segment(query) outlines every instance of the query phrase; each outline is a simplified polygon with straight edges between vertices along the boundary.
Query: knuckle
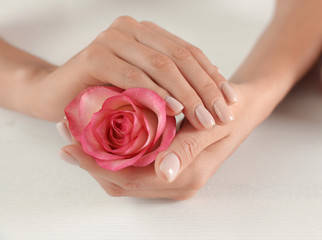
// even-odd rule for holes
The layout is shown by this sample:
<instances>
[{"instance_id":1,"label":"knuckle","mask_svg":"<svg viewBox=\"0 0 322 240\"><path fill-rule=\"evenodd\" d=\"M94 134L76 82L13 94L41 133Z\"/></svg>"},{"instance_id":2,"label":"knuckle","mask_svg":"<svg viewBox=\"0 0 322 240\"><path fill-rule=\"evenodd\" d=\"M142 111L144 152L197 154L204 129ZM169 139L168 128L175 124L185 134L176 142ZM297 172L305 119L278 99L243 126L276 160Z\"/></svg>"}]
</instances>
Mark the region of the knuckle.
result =
<instances>
[{"instance_id":1,"label":"knuckle","mask_svg":"<svg viewBox=\"0 0 322 240\"><path fill-rule=\"evenodd\" d=\"M124 74L124 77L128 83L129 82L131 85L135 86L139 82L145 77L145 75L140 69L134 68L129 68L125 70L123 74Z\"/></svg>"},{"instance_id":2,"label":"knuckle","mask_svg":"<svg viewBox=\"0 0 322 240\"><path fill-rule=\"evenodd\" d=\"M186 49L180 46L177 46L173 49L172 54L173 58L177 59L178 60L187 60L192 58L191 52Z\"/></svg>"},{"instance_id":3,"label":"knuckle","mask_svg":"<svg viewBox=\"0 0 322 240\"><path fill-rule=\"evenodd\" d=\"M113 31L116 31L113 29L110 29L106 30L102 32L97 36L96 40L100 41L103 40L101 41L106 41L106 39L108 39Z\"/></svg>"},{"instance_id":4,"label":"knuckle","mask_svg":"<svg viewBox=\"0 0 322 240\"><path fill-rule=\"evenodd\" d=\"M208 73L210 77L215 78L217 76L218 72L218 68L216 67L212 67L207 69L207 73Z\"/></svg>"},{"instance_id":5,"label":"knuckle","mask_svg":"<svg viewBox=\"0 0 322 240\"><path fill-rule=\"evenodd\" d=\"M195 104L196 103L201 102L198 99L198 98L195 93L192 89L188 89L190 90L186 90L186 94L183 95L180 100L181 100L182 103L186 103L186 105L191 107L192 108Z\"/></svg>"},{"instance_id":6,"label":"knuckle","mask_svg":"<svg viewBox=\"0 0 322 240\"><path fill-rule=\"evenodd\" d=\"M116 185L109 185L109 186L104 188L104 191L109 195L113 197L120 197L124 195L124 190L120 187Z\"/></svg>"},{"instance_id":7,"label":"knuckle","mask_svg":"<svg viewBox=\"0 0 322 240\"><path fill-rule=\"evenodd\" d=\"M210 77L215 81L217 82L218 85L218 82L226 81L225 77L220 74L219 69L217 66L211 66L211 67L207 69L207 72Z\"/></svg>"},{"instance_id":8,"label":"knuckle","mask_svg":"<svg viewBox=\"0 0 322 240\"><path fill-rule=\"evenodd\" d=\"M189 177L188 181L186 181L184 186L182 188L188 191L197 191L201 189L207 182L211 175L209 171L209 167L208 165L204 165L200 164L189 173Z\"/></svg>"},{"instance_id":9,"label":"knuckle","mask_svg":"<svg viewBox=\"0 0 322 240\"><path fill-rule=\"evenodd\" d=\"M100 33L96 39L99 41L106 42L110 41L114 41L117 36L118 38L121 34L118 30L113 28L110 28Z\"/></svg>"},{"instance_id":10,"label":"knuckle","mask_svg":"<svg viewBox=\"0 0 322 240\"><path fill-rule=\"evenodd\" d=\"M128 180L126 181L121 185L122 189L127 190L140 190L142 189L142 185L141 182L140 182L136 180Z\"/></svg>"},{"instance_id":11,"label":"knuckle","mask_svg":"<svg viewBox=\"0 0 322 240\"><path fill-rule=\"evenodd\" d=\"M196 190L188 190L190 191L186 191L178 193L177 195L173 197L174 200L183 201L183 200L187 200L194 196L197 192Z\"/></svg>"},{"instance_id":12,"label":"knuckle","mask_svg":"<svg viewBox=\"0 0 322 240\"><path fill-rule=\"evenodd\" d=\"M154 26L155 24L154 23L150 21L144 20L145 21L140 21L141 24L148 26Z\"/></svg>"},{"instance_id":13,"label":"knuckle","mask_svg":"<svg viewBox=\"0 0 322 240\"><path fill-rule=\"evenodd\" d=\"M126 24L127 25L135 24L138 22L133 18L129 16L125 15L124 16L120 16L115 19L112 24L113 25L115 26L120 25Z\"/></svg>"},{"instance_id":14,"label":"knuckle","mask_svg":"<svg viewBox=\"0 0 322 240\"><path fill-rule=\"evenodd\" d=\"M196 191L200 190L207 182L208 179L202 175L198 175L197 177L192 178L190 182L186 185L185 189L189 190Z\"/></svg>"},{"instance_id":15,"label":"knuckle","mask_svg":"<svg viewBox=\"0 0 322 240\"><path fill-rule=\"evenodd\" d=\"M214 65L212 65L212 68L211 68L214 73L217 73L219 69L218 66Z\"/></svg>"},{"instance_id":16,"label":"knuckle","mask_svg":"<svg viewBox=\"0 0 322 240\"><path fill-rule=\"evenodd\" d=\"M99 44L95 42L94 42L84 50L82 51L81 56L82 54L82 59L86 62L92 62L95 58L96 60L98 56L102 51L102 46Z\"/></svg>"},{"instance_id":17,"label":"knuckle","mask_svg":"<svg viewBox=\"0 0 322 240\"><path fill-rule=\"evenodd\" d=\"M93 161L88 161L84 160L86 161L81 160L80 162L79 160L79 164L80 168L81 168L86 171L89 172L91 172L94 167L95 164L97 164Z\"/></svg>"},{"instance_id":18,"label":"knuckle","mask_svg":"<svg viewBox=\"0 0 322 240\"><path fill-rule=\"evenodd\" d=\"M155 92L164 99L169 96L170 96L169 92L164 89L160 87L158 87L150 89L153 90Z\"/></svg>"},{"instance_id":19,"label":"knuckle","mask_svg":"<svg viewBox=\"0 0 322 240\"><path fill-rule=\"evenodd\" d=\"M185 136L181 141L182 142L178 145L180 146L178 150L179 150L180 156L189 161L192 161L198 154L200 149L198 141L194 138L196 137L189 136Z\"/></svg>"},{"instance_id":20,"label":"knuckle","mask_svg":"<svg viewBox=\"0 0 322 240\"><path fill-rule=\"evenodd\" d=\"M152 54L149 58L149 61L152 66L158 70L165 71L167 71L173 68L174 66L174 64L172 60L168 57L164 55L158 53L154 53L156 54Z\"/></svg>"},{"instance_id":21,"label":"knuckle","mask_svg":"<svg viewBox=\"0 0 322 240\"><path fill-rule=\"evenodd\" d=\"M203 55L203 53L201 49L193 45L189 45L187 48L190 52L192 55Z\"/></svg>"},{"instance_id":22,"label":"knuckle","mask_svg":"<svg viewBox=\"0 0 322 240\"><path fill-rule=\"evenodd\" d=\"M211 81L210 81L206 83L205 83L202 88L203 90L203 95L206 96L214 96L214 99L213 100L217 99L220 96L219 91L215 82Z\"/></svg>"}]
</instances>

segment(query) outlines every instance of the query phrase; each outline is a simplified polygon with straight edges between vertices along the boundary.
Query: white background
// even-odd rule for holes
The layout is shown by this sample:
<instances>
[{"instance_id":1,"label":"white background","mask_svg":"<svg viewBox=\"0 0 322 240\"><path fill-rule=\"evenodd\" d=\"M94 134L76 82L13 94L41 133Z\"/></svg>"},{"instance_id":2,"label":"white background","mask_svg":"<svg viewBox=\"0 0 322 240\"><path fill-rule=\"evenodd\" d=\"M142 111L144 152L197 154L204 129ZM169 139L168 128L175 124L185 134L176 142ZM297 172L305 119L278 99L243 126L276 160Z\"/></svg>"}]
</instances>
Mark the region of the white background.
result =
<instances>
[{"instance_id":1,"label":"white background","mask_svg":"<svg viewBox=\"0 0 322 240\"><path fill-rule=\"evenodd\" d=\"M55 124L35 119L0 108L0 240L51 239L246 239L322 239L322 90L317 84L308 86L301 85L278 107L271 117L258 127L238 150L233 154L195 197L186 201L148 200L129 198L114 198L107 196L97 183L82 169L68 165L58 158L57 151L65 144L56 131ZM151 20L200 47L222 71L226 77L230 76L248 52L269 20L273 7L273 2L269 0L255 1L182 1L102 1L57 0L53 1L29 0L24 1L14 0L8 1L0 0L0 33L5 39L26 50L56 64L62 64L87 45L119 15L130 15L140 20Z\"/></svg>"}]
</instances>

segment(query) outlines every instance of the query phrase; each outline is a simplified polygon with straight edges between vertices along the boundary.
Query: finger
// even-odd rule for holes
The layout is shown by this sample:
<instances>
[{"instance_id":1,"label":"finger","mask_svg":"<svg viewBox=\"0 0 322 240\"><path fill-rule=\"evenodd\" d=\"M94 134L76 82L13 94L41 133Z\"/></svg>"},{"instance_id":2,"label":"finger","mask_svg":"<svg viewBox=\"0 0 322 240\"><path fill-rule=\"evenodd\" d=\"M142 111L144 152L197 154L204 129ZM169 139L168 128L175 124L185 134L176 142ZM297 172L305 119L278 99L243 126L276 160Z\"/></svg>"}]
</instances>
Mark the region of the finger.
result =
<instances>
[{"instance_id":1,"label":"finger","mask_svg":"<svg viewBox=\"0 0 322 240\"><path fill-rule=\"evenodd\" d=\"M182 76L189 84L192 88L191 90L195 91L202 100L208 111L215 117L223 123L227 123L235 118L226 103L221 93L216 84L207 73L200 65L189 51L184 47L156 31L152 28L142 25L132 18L128 17L122 17L123 21L119 20L111 26L131 36L143 45L155 50L170 58L175 64ZM213 66L210 62L207 66L214 70ZM129 23L133 27L129 28ZM184 103L180 98L178 100ZM223 78L219 78L220 81Z\"/></svg>"},{"instance_id":2,"label":"finger","mask_svg":"<svg viewBox=\"0 0 322 240\"><path fill-rule=\"evenodd\" d=\"M109 39L105 41L108 48L113 49L114 53L119 57L130 64L135 66L141 69L145 72L161 87L165 89L176 99L183 104L184 108L183 112L196 129L211 129L215 123L214 118L204 106L203 102L199 96L186 80L181 73L174 62L168 57L155 50L152 49L136 41L113 29L110 29Z\"/></svg>"},{"instance_id":3,"label":"finger","mask_svg":"<svg viewBox=\"0 0 322 240\"><path fill-rule=\"evenodd\" d=\"M81 145L69 145L63 147L62 150L63 152L78 162L80 167L94 175L100 176L102 178L120 187L125 190L144 190L167 189L176 189L185 183L174 183L170 184L165 182L161 180L156 176L153 164L146 167L129 167L122 169L118 171L110 171L101 167L97 165L95 160L90 156L83 152Z\"/></svg>"},{"instance_id":4,"label":"finger","mask_svg":"<svg viewBox=\"0 0 322 240\"><path fill-rule=\"evenodd\" d=\"M171 143L167 150L159 153L155 161L155 171L159 178L164 180L170 182L174 181L181 172L185 170L204 149L213 143L223 138L229 134L229 128L216 125L212 130L208 131L198 131L193 128L188 122L183 127L177 134L173 141Z\"/></svg>"},{"instance_id":5,"label":"finger","mask_svg":"<svg viewBox=\"0 0 322 240\"><path fill-rule=\"evenodd\" d=\"M73 142L73 138L71 133L70 133L68 125L68 121L65 118L61 121L56 123L56 128L61 137L65 140L66 143L71 144Z\"/></svg>"},{"instance_id":6,"label":"finger","mask_svg":"<svg viewBox=\"0 0 322 240\"><path fill-rule=\"evenodd\" d=\"M201 175L205 175L204 173L206 172L206 179L213 175L218 169L221 165L239 146L241 144L244 137L242 138L236 137L233 133L228 136L213 143L204 149L197 157L190 166L186 169L184 173L188 175L195 176L190 178L196 182L198 182L198 178L202 179ZM207 167L208 171L204 171ZM198 173L193 175L193 172ZM204 184L207 181L203 181ZM210 172L209 170L210 167Z\"/></svg>"},{"instance_id":7,"label":"finger","mask_svg":"<svg viewBox=\"0 0 322 240\"><path fill-rule=\"evenodd\" d=\"M233 104L238 102L238 96L236 92L232 87L231 85L224 77L217 66L213 65L214 71L207 71L212 78L213 80L214 78L218 86L219 86L228 104Z\"/></svg>"},{"instance_id":8,"label":"finger","mask_svg":"<svg viewBox=\"0 0 322 240\"><path fill-rule=\"evenodd\" d=\"M175 189L164 189L158 190L160 189L143 190L139 189L135 190L126 190L122 188L117 185L110 182L104 178L101 177L97 175L91 174L92 176L100 185L107 194L114 197L118 197L127 196L140 198L144 198L157 199L155 198L163 199L184 200L189 198L193 196L196 192L195 190Z\"/></svg>"},{"instance_id":9,"label":"finger","mask_svg":"<svg viewBox=\"0 0 322 240\"><path fill-rule=\"evenodd\" d=\"M95 57L90 57L90 60L85 60L88 66L88 70L90 74L93 78L98 80L102 83L107 83L125 89L140 87L147 88L155 92L164 99L166 100L168 109L167 110L167 115L177 115L182 111L183 107L177 100L170 96L169 92L155 83L145 72L138 68L130 64L119 58L106 49L106 47L101 45L99 46L95 45L95 47L90 47L88 51L92 51L86 55L95 55Z\"/></svg>"},{"instance_id":10,"label":"finger","mask_svg":"<svg viewBox=\"0 0 322 240\"><path fill-rule=\"evenodd\" d=\"M227 81L220 72L218 68L216 67L214 68L211 62L201 50L193 45L169 32L157 25L151 22L146 21L142 21L141 23L151 28L175 42L183 47L188 50L200 65L209 75L216 83L219 88L221 89L227 100L230 104L237 102L238 100L237 96L233 89L231 88L230 87Z\"/></svg>"},{"instance_id":11,"label":"finger","mask_svg":"<svg viewBox=\"0 0 322 240\"><path fill-rule=\"evenodd\" d=\"M233 153L240 143L242 141L237 141L230 135L222 139L221 139L205 148L194 160L177 178L182 178L186 179L185 185L183 189L190 191L197 191L201 189L205 185L209 179L219 168L224 161Z\"/></svg>"},{"instance_id":12,"label":"finger","mask_svg":"<svg viewBox=\"0 0 322 240\"><path fill-rule=\"evenodd\" d=\"M227 105L220 90L216 85L220 86L226 81L211 64L206 65L211 67L213 76L220 75L216 79L218 80L217 84L201 66L191 53L189 50L157 32L149 28L145 28L138 31L133 30L133 33L138 41L147 46L158 51L167 56L174 62L184 77L201 98L208 111L215 117L223 123L226 123L233 120L234 118L233 114Z\"/></svg>"},{"instance_id":13,"label":"finger","mask_svg":"<svg viewBox=\"0 0 322 240\"><path fill-rule=\"evenodd\" d=\"M97 175L91 174L99 183L108 195L119 197L120 196L128 196L144 198L163 198L179 200L187 199L195 195L197 191L203 187L211 176L216 172L221 165L238 146L238 139L228 136L205 148L195 159L193 163L180 174L180 178L184 179L185 184L179 188L159 189L142 189L141 187L137 188L125 189L117 185L110 182L103 177Z\"/></svg>"}]
</instances>

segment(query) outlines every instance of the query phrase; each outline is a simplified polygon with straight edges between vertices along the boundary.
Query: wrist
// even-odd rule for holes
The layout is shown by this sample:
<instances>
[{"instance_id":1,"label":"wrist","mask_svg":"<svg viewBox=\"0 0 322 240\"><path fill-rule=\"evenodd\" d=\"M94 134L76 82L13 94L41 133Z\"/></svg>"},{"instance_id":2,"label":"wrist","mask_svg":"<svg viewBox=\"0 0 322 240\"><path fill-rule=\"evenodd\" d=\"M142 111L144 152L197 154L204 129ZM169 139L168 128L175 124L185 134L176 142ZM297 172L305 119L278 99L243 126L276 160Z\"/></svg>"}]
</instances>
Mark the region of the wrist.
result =
<instances>
[{"instance_id":1,"label":"wrist","mask_svg":"<svg viewBox=\"0 0 322 240\"><path fill-rule=\"evenodd\" d=\"M14 89L12 91L12 100L10 101L12 105L9 108L22 113L34 116L36 116L34 106L36 105L35 100L37 95L41 94L38 87L43 80L49 74L57 68L50 64L45 63L37 64L30 63L21 67L15 71L15 74L12 80Z\"/></svg>"},{"instance_id":2,"label":"wrist","mask_svg":"<svg viewBox=\"0 0 322 240\"><path fill-rule=\"evenodd\" d=\"M239 86L240 92L243 96L242 96L245 108L247 108L246 115L250 115L255 126L259 124L265 120L272 112L275 108L285 96L290 89L283 89L268 83L273 82L268 78L263 78L253 79L249 78L242 81L238 81L236 84ZM233 79L231 82L235 82Z\"/></svg>"}]
</instances>

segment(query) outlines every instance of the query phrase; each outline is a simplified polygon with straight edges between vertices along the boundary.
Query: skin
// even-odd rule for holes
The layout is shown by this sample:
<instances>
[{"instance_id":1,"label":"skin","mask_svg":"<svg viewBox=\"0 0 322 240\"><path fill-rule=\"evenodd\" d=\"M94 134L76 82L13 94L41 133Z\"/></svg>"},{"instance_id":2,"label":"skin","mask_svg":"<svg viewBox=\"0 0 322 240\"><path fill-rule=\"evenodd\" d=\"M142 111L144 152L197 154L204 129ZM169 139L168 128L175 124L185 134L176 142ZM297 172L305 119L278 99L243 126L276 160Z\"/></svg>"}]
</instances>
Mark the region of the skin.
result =
<instances>
[{"instance_id":1,"label":"skin","mask_svg":"<svg viewBox=\"0 0 322 240\"><path fill-rule=\"evenodd\" d=\"M225 79L198 48L179 38L150 22L139 22L129 16L123 16L116 19L108 29L100 34L90 45L62 66L55 66L20 50L0 39L0 85L4 86L0 91L0 104L4 107L50 121L60 121L64 115L64 108L81 90L94 85L113 85L125 89L136 87L142 87L150 89L159 94L164 99L168 96L172 96L184 106L183 112L196 129L204 130L210 127L202 125L195 115L195 110L198 105L206 106L210 118L222 124L214 111L214 102L221 98L225 103L226 107L230 112L220 88ZM182 109L168 109L168 115L174 115L180 113Z\"/></svg>"},{"instance_id":2,"label":"skin","mask_svg":"<svg viewBox=\"0 0 322 240\"><path fill-rule=\"evenodd\" d=\"M99 167L92 158L84 153L80 145L76 143L64 147L63 151L75 159L81 167L91 174L110 196L130 196L148 198L186 199L192 197L207 181L214 174L221 164L242 142L256 126L266 119L277 105L281 101L294 85L309 69L318 58L322 47L322 18L320 11L322 4L321 0L282 0L277 2L275 14L270 24L240 67L231 79L232 85L238 96L239 102L231 107L237 119L225 125L218 125L207 131L203 130L189 112L196 105L190 105L179 97L180 93L171 92L185 107L188 119L167 150L158 155L154 165L143 168L136 168L130 167L117 172L108 171ZM39 87L43 84L53 84L53 89L57 89L62 82L53 81L59 76L65 79L80 79L82 75L74 75L73 66L77 63L82 64L81 53L62 67L57 69L29 55L31 68L26 72L24 67L26 60L20 63L23 70L17 73L18 80L37 73L33 81L36 85L40 82ZM61 117L60 113L53 115L46 113L46 107L39 106L31 108L21 103L20 94L24 94L20 86L27 87L26 94L37 92L33 87L28 85L20 84L19 80L13 82L12 86L4 86L15 95L13 99L3 96L0 102L6 107L44 118L54 120ZM178 174L172 182L168 182L159 167L164 156L172 151L179 157L181 165ZM54 105L52 109L60 109L67 104L71 95L75 95L80 90L96 82L81 81L81 84L66 87L65 97L58 107ZM202 62L190 52L196 61L190 64L199 64L210 77L216 69L208 64L205 68ZM48 104L58 93L54 96L49 96L48 102L44 101L40 104ZM90 60L93 56L93 52L85 55L85 59ZM200 96L205 96L197 89L192 89ZM212 103L210 99L201 99L205 103ZM193 85L187 76L185 81ZM154 79L160 86L164 84ZM208 110L214 115L210 108L205 104ZM145 25L154 25L149 22ZM215 82L219 85L214 75ZM137 68L145 68L141 65ZM205 76L205 82L209 80ZM137 81L129 81L133 84ZM43 95L40 99L46 99ZM31 109L36 109L34 113ZM38 69L39 65L42 70Z\"/></svg>"}]
</instances>

